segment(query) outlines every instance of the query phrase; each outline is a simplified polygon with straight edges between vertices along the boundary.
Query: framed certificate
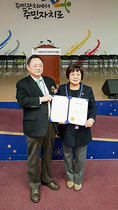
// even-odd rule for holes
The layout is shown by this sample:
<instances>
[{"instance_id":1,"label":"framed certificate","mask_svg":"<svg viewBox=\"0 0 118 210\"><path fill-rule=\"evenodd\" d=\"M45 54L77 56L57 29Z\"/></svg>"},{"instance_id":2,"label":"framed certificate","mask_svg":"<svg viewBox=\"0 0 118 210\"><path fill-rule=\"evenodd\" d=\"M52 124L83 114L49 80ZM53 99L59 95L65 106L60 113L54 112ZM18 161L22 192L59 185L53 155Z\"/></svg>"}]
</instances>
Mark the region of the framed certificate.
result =
<instances>
[{"instance_id":1,"label":"framed certificate","mask_svg":"<svg viewBox=\"0 0 118 210\"><path fill-rule=\"evenodd\" d=\"M80 125L84 126L87 119L88 107L88 99L79 98L71 97L62 96L54 95L53 97L51 110L51 114L50 121L53 122L58 122L69 123L73 124Z\"/></svg>"}]
</instances>

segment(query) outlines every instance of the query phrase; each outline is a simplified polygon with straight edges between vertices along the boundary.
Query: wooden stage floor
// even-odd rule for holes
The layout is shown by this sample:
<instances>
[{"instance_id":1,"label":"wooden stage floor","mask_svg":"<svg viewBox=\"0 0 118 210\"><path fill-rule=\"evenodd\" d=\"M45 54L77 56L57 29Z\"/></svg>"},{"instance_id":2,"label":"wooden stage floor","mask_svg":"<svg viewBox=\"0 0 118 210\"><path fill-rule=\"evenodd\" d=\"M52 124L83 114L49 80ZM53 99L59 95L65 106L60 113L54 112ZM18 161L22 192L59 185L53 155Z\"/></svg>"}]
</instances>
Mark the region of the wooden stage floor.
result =
<instances>
[{"instance_id":1,"label":"wooden stage floor","mask_svg":"<svg viewBox=\"0 0 118 210\"><path fill-rule=\"evenodd\" d=\"M0 75L0 102L16 102L15 96L16 94L16 82L22 78L28 75L28 73L27 71L21 75L20 71L19 73L18 71L17 75ZM107 78L108 79L118 79L118 74L112 74L114 73L108 74L104 74L100 73L102 74L86 74L84 75L83 84L87 85L92 87L94 94L96 102L97 101L105 100L109 100L107 96L105 95L104 94L101 89L103 85ZM65 75L61 73L60 76L60 84L64 84L64 83L68 82Z\"/></svg>"}]
</instances>

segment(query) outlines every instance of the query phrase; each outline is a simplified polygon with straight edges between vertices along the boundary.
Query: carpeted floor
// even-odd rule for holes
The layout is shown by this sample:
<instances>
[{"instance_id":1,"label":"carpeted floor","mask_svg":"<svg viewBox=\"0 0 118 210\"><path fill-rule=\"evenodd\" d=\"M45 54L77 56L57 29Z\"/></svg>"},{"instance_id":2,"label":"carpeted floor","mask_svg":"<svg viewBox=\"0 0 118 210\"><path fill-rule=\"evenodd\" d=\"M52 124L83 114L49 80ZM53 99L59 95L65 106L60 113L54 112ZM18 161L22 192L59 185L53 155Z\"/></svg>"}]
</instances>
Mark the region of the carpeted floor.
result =
<instances>
[{"instance_id":1,"label":"carpeted floor","mask_svg":"<svg viewBox=\"0 0 118 210\"><path fill-rule=\"evenodd\" d=\"M27 162L0 162L0 209L3 210L63 210L118 210L118 160L87 160L86 164L84 180L83 187L79 192L75 192L74 189L68 189L66 186L66 176L63 161L52 161L53 178L58 182L60 186L60 190L56 192L50 189L45 186L41 185L40 190L40 203L35 204L30 201L30 189L28 185L27 178Z\"/></svg>"},{"instance_id":2,"label":"carpeted floor","mask_svg":"<svg viewBox=\"0 0 118 210\"><path fill-rule=\"evenodd\" d=\"M0 210L63 210L118 210L118 184L117 186L118 178L118 160L112 159L114 160L87 160L86 164L84 180L83 187L79 192L75 192L74 189L67 189L66 184L66 177L64 165L63 161L52 161L52 168L54 180L58 182L60 186L60 190L56 192L49 189L41 184L40 191L40 202L37 204L32 203L30 200L30 189L28 185L27 176L27 165L26 161L1 161L0 164ZM92 136L100 138L109 138L118 139L118 131L117 127L118 123L118 117L110 116L101 116L97 115L96 124L92 128ZM23 118L22 110L10 109L0 109L0 131L22 132L22 116Z\"/></svg>"},{"instance_id":3,"label":"carpeted floor","mask_svg":"<svg viewBox=\"0 0 118 210\"><path fill-rule=\"evenodd\" d=\"M118 127L117 129L118 121L118 116L108 116L98 115L96 119L96 123L95 124L92 128L92 136L98 138L105 138L118 139ZM7 109L1 108L0 111L0 131L20 132L22 132L22 125L23 111L18 109Z\"/></svg>"},{"instance_id":4,"label":"carpeted floor","mask_svg":"<svg viewBox=\"0 0 118 210\"><path fill-rule=\"evenodd\" d=\"M17 132L22 132L23 130L22 126L23 112L21 109L8 109L0 108L0 131L4 131Z\"/></svg>"},{"instance_id":5,"label":"carpeted floor","mask_svg":"<svg viewBox=\"0 0 118 210\"><path fill-rule=\"evenodd\" d=\"M93 125L91 129L92 131L92 137L101 138L107 138L114 139L118 139L118 116L111 116L97 115L96 120L96 124L95 122L94 127Z\"/></svg>"}]
</instances>

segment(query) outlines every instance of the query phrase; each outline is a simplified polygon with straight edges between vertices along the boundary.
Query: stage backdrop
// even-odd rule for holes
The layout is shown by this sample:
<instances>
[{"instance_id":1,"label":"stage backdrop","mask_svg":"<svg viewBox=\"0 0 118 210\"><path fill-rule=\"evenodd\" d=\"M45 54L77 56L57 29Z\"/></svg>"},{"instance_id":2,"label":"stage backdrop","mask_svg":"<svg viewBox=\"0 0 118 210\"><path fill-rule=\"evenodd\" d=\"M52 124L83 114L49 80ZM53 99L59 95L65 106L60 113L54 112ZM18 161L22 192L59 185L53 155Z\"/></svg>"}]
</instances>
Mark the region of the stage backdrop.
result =
<instances>
[{"instance_id":1,"label":"stage backdrop","mask_svg":"<svg viewBox=\"0 0 118 210\"><path fill-rule=\"evenodd\" d=\"M31 55L32 51L32 47L36 47L42 44L51 44L57 47L61 47L61 54L69 54L67 55L76 54L118 54L118 41L117 37L118 31L118 0L27 0L5 0L0 2L0 54L26 54L27 57Z\"/></svg>"}]
</instances>

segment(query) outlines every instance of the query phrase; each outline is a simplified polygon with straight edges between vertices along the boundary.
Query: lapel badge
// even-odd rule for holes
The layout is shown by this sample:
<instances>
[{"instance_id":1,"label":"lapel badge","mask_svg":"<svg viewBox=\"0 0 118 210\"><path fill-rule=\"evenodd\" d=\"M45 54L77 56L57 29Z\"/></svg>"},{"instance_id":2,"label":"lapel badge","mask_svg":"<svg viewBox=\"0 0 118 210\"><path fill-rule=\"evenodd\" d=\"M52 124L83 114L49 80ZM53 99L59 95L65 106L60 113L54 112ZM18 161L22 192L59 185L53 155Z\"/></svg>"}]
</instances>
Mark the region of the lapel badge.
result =
<instances>
[{"instance_id":1,"label":"lapel badge","mask_svg":"<svg viewBox=\"0 0 118 210\"><path fill-rule=\"evenodd\" d=\"M81 94L84 95L84 93Z\"/></svg>"}]
</instances>

